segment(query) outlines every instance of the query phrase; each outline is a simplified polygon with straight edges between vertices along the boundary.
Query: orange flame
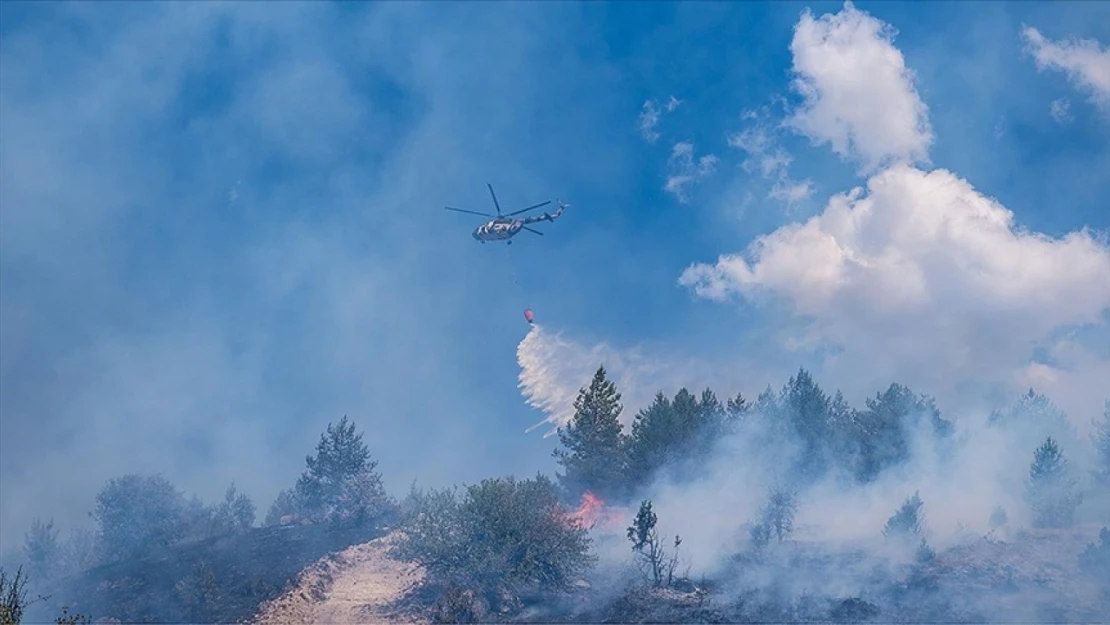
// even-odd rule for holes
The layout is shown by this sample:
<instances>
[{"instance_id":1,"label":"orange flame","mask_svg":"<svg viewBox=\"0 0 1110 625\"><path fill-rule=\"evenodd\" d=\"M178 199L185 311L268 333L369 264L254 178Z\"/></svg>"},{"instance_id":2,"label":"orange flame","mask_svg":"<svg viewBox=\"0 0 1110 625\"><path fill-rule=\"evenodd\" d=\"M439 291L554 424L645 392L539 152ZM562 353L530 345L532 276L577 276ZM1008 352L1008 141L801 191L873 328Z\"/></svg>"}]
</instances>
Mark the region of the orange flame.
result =
<instances>
[{"instance_id":1,"label":"orange flame","mask_svg":"<svg viewBox=\"0 0 1110 625\"><path fill-rule=\"evenodd\" d=\"M605 500L589 491L583 492L581 506L570 514L571 521L580 527L591 528L598 526L613 528L620 526L622 522L620 513L607 506Z\"/></svg>"}]
</instances>

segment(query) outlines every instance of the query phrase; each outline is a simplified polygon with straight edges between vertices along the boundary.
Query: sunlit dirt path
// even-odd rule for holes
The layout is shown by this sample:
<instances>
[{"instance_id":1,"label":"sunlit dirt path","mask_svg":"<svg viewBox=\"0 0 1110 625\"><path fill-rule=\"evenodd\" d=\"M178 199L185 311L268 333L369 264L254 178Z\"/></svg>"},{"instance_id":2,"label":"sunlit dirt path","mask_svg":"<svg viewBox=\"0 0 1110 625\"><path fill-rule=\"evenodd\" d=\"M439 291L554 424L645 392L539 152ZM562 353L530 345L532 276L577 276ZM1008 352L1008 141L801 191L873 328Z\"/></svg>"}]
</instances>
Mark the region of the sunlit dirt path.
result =
<instances>
[{"instance_id":1,"label":"sunlit dirt path","mask_svg":"<svg viewBox=\"0 0 1110 625\"><path fill-rule=\"evenodd\" d=\"M369 623L424 623L428 620L419 615L398 610L394 603L423 578L423 573L416 566L389 558L386 552L391 535L370 542L350 547L341 552L325 557L304 571L295 587L281 596L261 606L259 614L253 621L256 625L267 625Z\"/></svg>"}]
</instances>

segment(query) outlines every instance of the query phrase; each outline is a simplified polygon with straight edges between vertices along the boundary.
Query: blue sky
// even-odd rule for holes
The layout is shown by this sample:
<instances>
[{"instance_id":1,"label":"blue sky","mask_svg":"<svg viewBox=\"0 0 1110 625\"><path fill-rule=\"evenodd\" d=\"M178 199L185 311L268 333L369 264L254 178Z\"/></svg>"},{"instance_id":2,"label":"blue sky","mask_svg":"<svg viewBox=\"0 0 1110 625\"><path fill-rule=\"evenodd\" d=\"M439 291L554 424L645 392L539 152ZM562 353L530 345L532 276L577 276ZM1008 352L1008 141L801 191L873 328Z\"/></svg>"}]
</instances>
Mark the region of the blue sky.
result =
<instances>
[{"instance_id":1,"label":"blue sky","mask_svg":"<svg viewBox=\"0 0 1110 625\"><path fill-rule=\"evenodd\" d=\"M849 286L822 283L822 261L789 267L764 257L766 273L729 291L735 272L715 274L722 299L679 282L689 266L744 251L756 238L823 213L831 196L868 183L857 157L830 149L838 128L858 138L871 117L882 117L893 131L872 134L871 151L929 172L944 167L974 187L942 207L976 205L981 193L1013 212L1014 227L1054 237L1110 226L1110 113L1082 76L1103 77L1109 61L1096 49L1077 65L1039 67L1023 27L1033 27L1054 45L1073 37L1110 43L1110 6L1102 3L799 3L275 3L8 3L0 4L0 315L0 458L3 549L15 545L33 515L55 516L65 525L83 517L102 481L125 472L162 472L186 490L213 499L234 479L265 512L277 490L292 483L325 424L347 413L360 425L388 483L398 492L414 479L439 484L551 469L552 440L523 430L544 418L545 392L585 385L601 353L632 388L628 413L645 393L686 383L751 394L805 364L830 386L869 395L896 377L957 407L1034 379L1078 411L1102 404L1092 383L1110 369L1105 238L1034 244L994 229L949 239L917 241L884 229L883 209L916 197L927 204L954 190L921 192L911 171L893 172L905 196L877 199L871 224L849 234L828 222L843 249L904 249L930 288L871 318L857 308L890 286L887 273L861 269ZM912 74L858 89L825 66L810 68L822 91L810 103L794 88L797 26L807 8L814 17L846 11L846 47L863 55L897 49ZM524 233L513 247L478 245L469 235L476 221L440 207L491 208L486 181L507 209L559 197L573 205L541 238ZM924 162L884 142L904 130L886 96L924 102L931 137ZM744 132L790 162L768 165L731 143ZM851 29L878 19L898 30L891 44ZM801 133L781 125L806 109L830 114ZM524 306L533 307L542 331L525 344ZM790 203L772 194L776 183L809 186ZM650 141L641 123L647 102L660 113ZM664 189L669 177L691 175L680 198ZM802 258L796 241L783 237L778 258ZM956 324L976 340L934 340ZM807 313L807 289L828 295ZM984 386L962 379L966 371L983 372Z\"/></svg>"}]
</instances>

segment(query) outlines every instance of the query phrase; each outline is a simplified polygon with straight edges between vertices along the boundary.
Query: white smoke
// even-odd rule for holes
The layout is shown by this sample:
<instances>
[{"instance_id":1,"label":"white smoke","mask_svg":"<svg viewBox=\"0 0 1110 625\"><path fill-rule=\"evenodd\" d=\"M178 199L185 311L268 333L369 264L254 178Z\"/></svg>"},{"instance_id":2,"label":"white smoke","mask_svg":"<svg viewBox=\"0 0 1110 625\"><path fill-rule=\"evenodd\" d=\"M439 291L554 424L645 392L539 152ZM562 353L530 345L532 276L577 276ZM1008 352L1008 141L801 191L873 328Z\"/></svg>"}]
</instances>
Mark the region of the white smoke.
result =
<instances>
[{"instance_id":1,"label":"white smoke","mask_svg":"<svg viewBox=\"0 0 1110 625\"><path fill-rule=\"evenodd\" d=\"M935 549L942 550L992 534L1005 541L1032 525L1031 511L1022 495L1036 446L1053 430L1052 425L1038 422L991 427L985 412L961 411L944 416L954 421L955 431L950 445L937 442L926 419L909 431L910 457L906 463L885 470L874 483L860 484L834 472L798 493L794 539L835 548L859 547L876 554L895 555L883 537L883 525L908 497L918 493L924 503L924 536ZM790 485L782 481L790 462L800 450L796 439L767 436L762 419L754 414L737 433L721 440L701 479L677 482L664 473L642 496L651 499L665 532L683 535L683 555L695 570L710 574L726 566L729 557L746 547L748 523L756 521L770 489ZM1077 439L1063 448L1071 476L1083 484L1090 470L1088 442ZM1104 496L1089 489L1077 515L1080 524L1095 522ZM1009 518L1004 526L992 527L991 515L999 507Z\"/></svg>"},{"instance_id":2,"label":"white smoke","mask_svg":"<svg viewBox=\"0 0 1110 625\"><path fill-rule=\"evenodd\" d=\"M687 388L701 388L709 378L699 372L701 368L693 363L680 363L666 356L645 354L640 348L621 349L602 343L589 347L564 337L562 332L553 333L536 323L518 346L517 356L520 367L519 386L529 406L547 413L547 417L527 430L531 431L546 423L553 427L543 435L548 438L573 418L575 400L580 390L588 385L599 366L605 366L608 379L614 382L622 396L621 402L624 407L619 420L628 429L637 411L649 405L653 396L660 390L672 396L682 385L694 385Z\"/></svg>"}]
</instances>

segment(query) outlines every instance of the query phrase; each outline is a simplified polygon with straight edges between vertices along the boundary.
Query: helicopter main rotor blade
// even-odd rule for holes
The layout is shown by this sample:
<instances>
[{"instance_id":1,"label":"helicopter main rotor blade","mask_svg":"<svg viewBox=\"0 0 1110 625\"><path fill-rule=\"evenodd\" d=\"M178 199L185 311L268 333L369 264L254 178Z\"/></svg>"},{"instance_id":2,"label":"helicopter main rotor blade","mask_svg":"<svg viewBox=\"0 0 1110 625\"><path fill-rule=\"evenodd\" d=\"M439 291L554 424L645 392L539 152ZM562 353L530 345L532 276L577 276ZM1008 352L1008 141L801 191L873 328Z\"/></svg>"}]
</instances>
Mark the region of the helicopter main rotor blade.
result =
<instances>
[{"instance_id":1,"label":"helicopter main rotor blade","mask_svg":"<svg viewBox=\"0 0 1110 625\"><path fill-rule=\"evenodd\" d=\"M522 226L522 229L527 230L538 235L544 235L544 233L526 226Z\"/></svg>"},{"instance_id":2,"label":"helicopter main rotor blade","mask_svg":"<svg viewBox=\"0 0 1110 625\"><path fill-rule=\"evenodd\" d=\"M526 212L546 205L552 202L549 200L544 202L507 214L506 216L512 216Z\"/></svg>"},{"instance_id":3,"label":"helicopter main rotor blade","mask_svg":"<svg viewBox=\"0 0 1110 625\"><path fill-rule=\"evenodd\" d=\"M444 207L446 210L450 210L465 213L477 215L487 217L493 217L493 215L478 212L469 210L451 207Z\"/></svg>"},{"instance_id":4,"label":"helicopter main rotor blade","mask_svg":"<svg viewBox=\"0 0 1110 625\"><path fill-rule=\"evenodd\" d=\"M491 183L487 183L492 198L496 208L498 216L502 216L500 207L495 194L494 193Z\"/></svg>"}]
</instances>

